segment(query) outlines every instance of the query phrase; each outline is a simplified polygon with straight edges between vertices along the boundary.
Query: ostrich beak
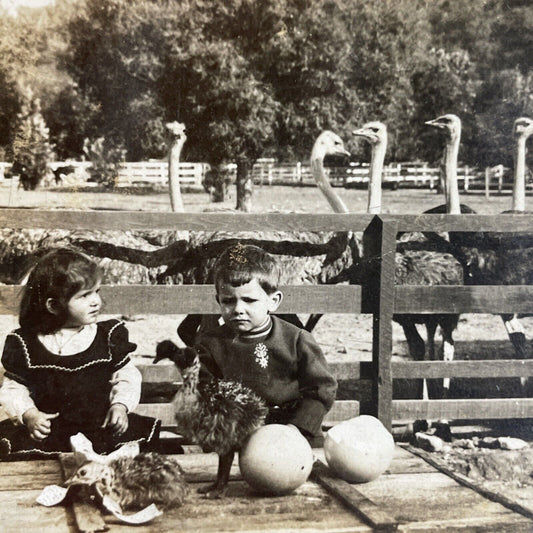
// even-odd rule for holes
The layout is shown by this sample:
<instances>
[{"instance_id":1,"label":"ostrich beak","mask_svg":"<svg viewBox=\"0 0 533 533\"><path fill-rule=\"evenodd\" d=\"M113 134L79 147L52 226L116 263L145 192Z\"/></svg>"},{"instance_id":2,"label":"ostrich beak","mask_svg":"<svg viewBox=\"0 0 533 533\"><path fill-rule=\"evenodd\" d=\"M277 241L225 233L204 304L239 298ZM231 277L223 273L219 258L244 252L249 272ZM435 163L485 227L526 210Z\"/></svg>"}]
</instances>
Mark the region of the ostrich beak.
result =
<instances>
[{"instance_id":1,"label":"ostrich beak","mask_svg":"<svg viewBox=\"0 0 533 533\"><path fill-rule=\"evenodd\" d=\"M360 129L353 130L352 133L355 136L363 137L364 138L371 141L377 141L377 136L367 129L363 128L358 128Z\"/></svg>"},{"instance_id":2,"label":"ostrich beak","mask_svg":"<svg viewBox=\"0 0 533 533\"><path fill-rule=\"evenodd\" d=\"M423 124L433 127L440 128L440 129L444 128L444 125L438 120L440 119L436 119L428 121L427 121Z\"/></svg>"}]
</instances>

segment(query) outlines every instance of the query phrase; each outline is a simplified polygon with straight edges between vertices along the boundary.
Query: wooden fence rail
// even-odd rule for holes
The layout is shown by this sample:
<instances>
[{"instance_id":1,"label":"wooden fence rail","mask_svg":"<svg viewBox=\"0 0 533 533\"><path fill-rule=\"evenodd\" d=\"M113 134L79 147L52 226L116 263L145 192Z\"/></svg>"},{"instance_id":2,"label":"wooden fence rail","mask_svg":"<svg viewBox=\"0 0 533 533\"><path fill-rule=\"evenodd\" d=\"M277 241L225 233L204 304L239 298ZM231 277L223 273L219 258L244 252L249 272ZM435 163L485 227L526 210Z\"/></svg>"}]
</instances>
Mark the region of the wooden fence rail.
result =
<instances>
[{"instance_id":1,"label":"wooden fence rail","mask_svg":"<svg viewBox=\"0 0 533 533\"><path fill-rule=\"evenodd\" d=\"M238 232L243 228L257 232L272 231L350 231L363 232L364 259L372 261L373 268L369 269L361 285L335 285L284 287L286 296L281 310L286 313L369 313L373 315L373 345L372 362L364 363L353 361L347 365L333 364L335 375L341 379L372 379L372 398L364 407L364 411L377 416L390 428L392 421L420 418L474 419L512 417L533 417L533 399L521 398L450 400L393 400L393 380L452 377L496 378L533 376L533 361L528 360L392 362L392 315L397 313L470 313L533 312L533 286L395 286L395 256L398 232L423 231L445 232L458 231L529 232L533 226L533 215L383 215L379 216L347 214L256 214L204 213L193 214L138 212L93 212L16 209L0 209L0 228L40 228L74 230L174 230ZM211 286L147 286L104 286L102 292L108 313L152 314L216 313L217 309ZM11 314L16 312L20 290L19 286L0 286L0 314ZM339 420L354 413L354 401L349 401L343 405L340 401L330 420Z\"/></svg>"}]
</instances>

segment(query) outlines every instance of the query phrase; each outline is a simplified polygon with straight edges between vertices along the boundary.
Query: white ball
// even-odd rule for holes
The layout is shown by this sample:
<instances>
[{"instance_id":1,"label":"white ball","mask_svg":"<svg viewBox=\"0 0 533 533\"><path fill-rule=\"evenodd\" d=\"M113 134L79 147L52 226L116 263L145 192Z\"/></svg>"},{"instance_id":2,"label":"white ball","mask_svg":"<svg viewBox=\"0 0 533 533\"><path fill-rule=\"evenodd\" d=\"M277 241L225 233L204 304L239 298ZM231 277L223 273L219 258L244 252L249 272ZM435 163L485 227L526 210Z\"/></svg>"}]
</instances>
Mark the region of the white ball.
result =
<instances>
[{"instance_id":1,"label":"white ball","mask_svg":"<svg viewBox=\"0 0 533 533\"><path fill-rule=\"evenodd\" d=\"M389 467L392 460L395 445L392 435L377 418L367 415L363 415L340 423L333 427L327 432L324 443L324 453L329 467L335 475L351 483L363 483L375 479Z\"/></svg>"},{"instance_id":2,"label":"white ball","mask_svg":"<svg viewBox=\"0 0 533 533\"><path fill-rule=\"evenodd\" d=\"M258 429L251 435L239 453L239 465L243 478L252 488L262 493L276 495L288 494L304 483L307 479L311 471L313 463L313 455L311 447L306 439L294 428L279 424L269 424Z\"/></svg>"}]
</instances>

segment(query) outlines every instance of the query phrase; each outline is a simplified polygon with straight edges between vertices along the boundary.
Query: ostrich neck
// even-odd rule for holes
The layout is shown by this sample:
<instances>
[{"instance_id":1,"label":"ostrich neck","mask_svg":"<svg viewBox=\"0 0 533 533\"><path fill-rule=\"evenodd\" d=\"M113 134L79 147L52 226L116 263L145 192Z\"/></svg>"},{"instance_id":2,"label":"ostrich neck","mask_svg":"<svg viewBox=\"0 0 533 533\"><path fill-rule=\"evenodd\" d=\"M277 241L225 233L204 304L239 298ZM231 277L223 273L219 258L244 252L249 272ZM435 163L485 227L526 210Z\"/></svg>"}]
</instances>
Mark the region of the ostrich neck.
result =
<instances>
[{"instance_id":1,"label":"ostrich neck","mask_svg":"<svg viewBox=\"0 0 533 533\"><path fill-rule=\"evenodd\" d=\"M513 188L513 204L512 209L515 211L525 211L525 167L526 145L526 139L523 137L519 137L516 144L515 161L514 181Z\"/></svg>"},{"instance_id":2,"label":"ostrich neck","mask_svg":"<svg viewBox=\"0 0 533 533\"><path fill-rule=\"evenodd\" d=\"M191 366L184 369L179 369L183 380L183 384L179 392L176 396L176 405L177 409L186 413L188 412L190 408L198 402L198 387L200 364L198 357L197 356Z\"/></svg>"},{"instance_id":3,"label":"ostrich neck","mask_svg":"<svg viewBox=\"0 0 533 533\"><path fill-rule=\"evenodd\" d=\"M385 153L386 151L386 142L380 142L372 146L372 154L370 168L369 180L368 201L367 212L370 214L378 214L381 212L382 196L382 177Z\"/></svg>"},{"instance_id":4,"label":"ostrich neck","mask_svg":"<svg viewBox=\"0 0 533 533\"><path fill-rule=\"evenodd\" d=\"M334 191L325 174L323 166L323 155L312 154L311 159L311 168L316 184L329 203L335 213L349 213L348 209L344 203Z\"/></svg>"},{"instance_id":5,"label":"ostrich neck","mask_svg":"<svg viewBox=\"0 0 533 533\"><path fill-rule=\"evenodd\" d=\"M170 197L171 203L171 208L173 212L185 212L180 189L179 172L180 156L182 148L184 144L184 140L179 139L173 143L169 151L168 172Z\"/></svg>"},{"instance_id":6,"label":"ostrich neck","mask_svg":"<svg viewBox=\"0 0 533 533\"><path fill-rule=\"evenodd\" d=\"M459 145L459 137L452 140L446 145L445 152L445 183L446 205L446 210L448 214L460 214L460 206L458 185L457 178L457 165Z\"/></svg>"}]
</instances>

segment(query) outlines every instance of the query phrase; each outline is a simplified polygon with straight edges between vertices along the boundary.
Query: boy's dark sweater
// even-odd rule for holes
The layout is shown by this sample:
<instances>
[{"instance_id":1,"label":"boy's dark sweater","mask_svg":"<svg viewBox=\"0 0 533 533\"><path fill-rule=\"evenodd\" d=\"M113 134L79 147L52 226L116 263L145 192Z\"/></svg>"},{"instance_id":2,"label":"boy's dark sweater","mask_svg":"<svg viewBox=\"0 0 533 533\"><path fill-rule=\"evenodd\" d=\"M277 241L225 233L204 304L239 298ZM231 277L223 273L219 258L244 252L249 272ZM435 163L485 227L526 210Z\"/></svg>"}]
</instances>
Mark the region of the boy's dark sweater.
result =
<instances>
[{"instance_id":1,"label":"boy's dark sweater","mask_svg":"<svg viewBox=\"0 0 533 533\"><path fill-rule=\"evenodd\" d=\"M260 336L238 335L225 325L201 334L196 347L200 354L201 367L200 382L213 378L239 381L264 399L271 412L280 407L288 412L285 422L294 424L307 436L319 435L323 418L334 402L337 388L336 381L329 371L322 351L311 334L274 316L272 320L272 327L267 333Z\"/></svg>"}]
</instances>

